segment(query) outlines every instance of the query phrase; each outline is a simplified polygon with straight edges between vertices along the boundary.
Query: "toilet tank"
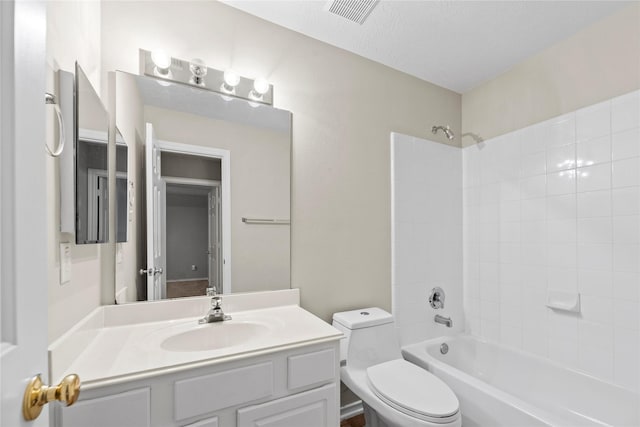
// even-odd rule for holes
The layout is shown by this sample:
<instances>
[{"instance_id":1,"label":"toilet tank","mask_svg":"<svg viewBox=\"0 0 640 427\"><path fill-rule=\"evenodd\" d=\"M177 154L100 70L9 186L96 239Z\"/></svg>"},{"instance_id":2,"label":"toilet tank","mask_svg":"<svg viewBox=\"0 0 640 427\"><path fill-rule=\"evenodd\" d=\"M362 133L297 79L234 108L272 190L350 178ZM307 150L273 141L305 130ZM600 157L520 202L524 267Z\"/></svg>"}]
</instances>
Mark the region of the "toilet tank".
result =
<instances>
[{"instance_id":1,"label":"toilet tank","mask_svg":"<svg viewBox=\"0 0 640 427\"><path fill-rule=\"evenodd\" d=\"M341 364L345 361L348 366L363 368L394 359L402 358L394 322L391 314L379 308L372 307L368 308L337 313L333 314L333 326L340 330L345 335L340 344L340 356Z\"/></svg>"}]
</instances>

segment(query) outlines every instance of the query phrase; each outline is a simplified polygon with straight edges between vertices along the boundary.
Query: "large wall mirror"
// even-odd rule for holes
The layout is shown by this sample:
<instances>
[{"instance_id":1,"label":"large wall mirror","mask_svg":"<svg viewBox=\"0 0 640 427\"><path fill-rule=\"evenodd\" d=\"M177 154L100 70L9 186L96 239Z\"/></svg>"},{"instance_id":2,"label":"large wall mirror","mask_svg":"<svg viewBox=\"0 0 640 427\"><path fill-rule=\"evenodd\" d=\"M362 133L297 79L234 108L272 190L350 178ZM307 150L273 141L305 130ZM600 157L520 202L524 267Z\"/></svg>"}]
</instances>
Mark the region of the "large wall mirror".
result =
<instances>
[{"instance_id":1,"label":"large wall mirror","mask_svg":"<svg viewBox=\"0 0 640 427\"><path fill-rule=\"evenodd\" d=\"M290 195L291 117L290 112L192 87L116 71L116 124L128 146L129 202L130 212L125 233L127 241L116 244L116 300L120 302L205 295L208 286L222 293L284 289L290 287Z\"/></svg>"}]
</instances>

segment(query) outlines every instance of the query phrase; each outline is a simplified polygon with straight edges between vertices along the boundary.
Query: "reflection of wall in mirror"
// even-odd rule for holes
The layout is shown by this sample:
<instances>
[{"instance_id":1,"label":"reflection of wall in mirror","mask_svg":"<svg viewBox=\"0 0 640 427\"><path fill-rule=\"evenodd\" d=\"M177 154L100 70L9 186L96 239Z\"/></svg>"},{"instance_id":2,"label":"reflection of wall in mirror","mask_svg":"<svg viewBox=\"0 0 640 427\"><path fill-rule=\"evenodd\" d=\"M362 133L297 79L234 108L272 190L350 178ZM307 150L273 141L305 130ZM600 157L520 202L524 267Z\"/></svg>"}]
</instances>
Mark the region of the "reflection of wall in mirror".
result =
<instances>
[{"instance_id":1,"label":"reflection of wall in mirror","mask_svg":"<svg viewBox=\"0 0 640 427\"><path fill-rule=\"evenodd\" d=\"M231 159L232 292L243 292L290 288L290 228L286 225L247 225L242 223L241 217L252 217L290 219L290 133L242 125L154 107L145 106L145 121L152 122L158 139L181 143L214 147L229 150Z\"/></svg>"}]
</instances>

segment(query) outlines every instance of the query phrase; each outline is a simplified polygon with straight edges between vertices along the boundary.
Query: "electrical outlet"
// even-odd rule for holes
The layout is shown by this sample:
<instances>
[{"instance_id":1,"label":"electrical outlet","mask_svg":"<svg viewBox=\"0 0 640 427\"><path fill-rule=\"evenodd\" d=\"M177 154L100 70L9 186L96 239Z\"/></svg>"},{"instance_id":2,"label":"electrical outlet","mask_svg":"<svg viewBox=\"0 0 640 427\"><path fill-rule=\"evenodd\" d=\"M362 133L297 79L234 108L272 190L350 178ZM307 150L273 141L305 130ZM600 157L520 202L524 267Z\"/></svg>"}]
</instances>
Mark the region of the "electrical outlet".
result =
<instances>
[{"instance_id":1,"label":"electrical outlet","mask_svg":"<svg viewBox=\"0 0 640 427\"><path fill-rule=\"evenodd\" d=\"M198 267L197 269L197 265L191 265L191 270L193 271L197 271Z\"/></svg>"}]
</instances>

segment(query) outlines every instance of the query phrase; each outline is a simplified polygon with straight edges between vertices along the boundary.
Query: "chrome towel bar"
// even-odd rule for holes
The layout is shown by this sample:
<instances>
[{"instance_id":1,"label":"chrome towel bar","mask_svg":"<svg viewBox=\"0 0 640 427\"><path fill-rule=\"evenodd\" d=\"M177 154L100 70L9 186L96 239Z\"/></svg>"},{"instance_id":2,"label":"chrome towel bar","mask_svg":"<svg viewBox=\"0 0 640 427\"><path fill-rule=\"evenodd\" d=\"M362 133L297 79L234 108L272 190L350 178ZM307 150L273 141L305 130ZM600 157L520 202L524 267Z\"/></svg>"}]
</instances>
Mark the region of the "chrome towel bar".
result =
<instances>
[{"instance_id":1,"label":"chrome towel bar","mask_svg":"<svg viewBox=\"0 0 640 427\"><path fill-rule=\"evenodd\" d=\"M252 224L275 225L288 225L290 224L290 220L286 219L270 219L250 218L242 217L242 222L248 224Z\"/></svg>"}]
</instances>

